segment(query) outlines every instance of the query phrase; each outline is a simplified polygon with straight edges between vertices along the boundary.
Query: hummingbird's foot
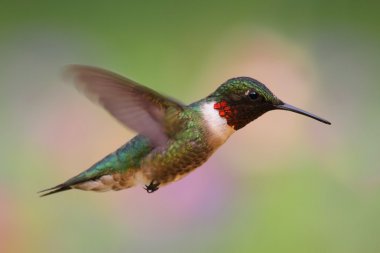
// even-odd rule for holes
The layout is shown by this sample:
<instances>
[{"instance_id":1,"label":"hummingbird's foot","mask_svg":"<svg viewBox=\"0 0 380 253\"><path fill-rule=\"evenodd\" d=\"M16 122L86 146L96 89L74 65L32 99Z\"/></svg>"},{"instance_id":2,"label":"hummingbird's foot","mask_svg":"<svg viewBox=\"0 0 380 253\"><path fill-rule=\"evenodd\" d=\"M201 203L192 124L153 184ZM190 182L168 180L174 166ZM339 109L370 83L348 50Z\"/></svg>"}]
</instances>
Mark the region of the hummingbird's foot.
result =
<instances>
[{"instance_id":1,"label":"hummingbird's foot","mask_svg":"<svg viewBox=\"0 0 380 253\"><path fill-rule=\"evenodd\" d=\"M144 189L149 193L152 193L158 190L159 188L160 183L156 182L153 179L149 185L145 185Z\"/></svg>"}]
</instances>

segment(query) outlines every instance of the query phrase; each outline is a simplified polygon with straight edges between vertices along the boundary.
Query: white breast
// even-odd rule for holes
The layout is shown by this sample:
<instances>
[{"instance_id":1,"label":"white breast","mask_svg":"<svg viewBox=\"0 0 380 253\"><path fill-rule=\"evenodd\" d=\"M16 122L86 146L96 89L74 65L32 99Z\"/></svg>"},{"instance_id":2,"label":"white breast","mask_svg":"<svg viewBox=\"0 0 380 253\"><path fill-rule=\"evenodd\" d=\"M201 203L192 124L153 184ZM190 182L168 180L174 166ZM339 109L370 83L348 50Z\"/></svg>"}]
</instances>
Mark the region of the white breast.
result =
<instances>
[{"instance_id":1,"label":"white breast","mask_svg":"<svg viewBox=\"0 0 380 253\"><path fill-rule=\"evenodd\" d=\"M201 110L208 129L211 136L210 137L210 143L216 147L221 145L222 144L229 138L231 134L235 132L235 131L232 127L227 124L227 120L219 115L219 114L218 110L214 109L214 106L215 102L210 102L203 105L202 104Z\"/></svg>"}]
</instances>

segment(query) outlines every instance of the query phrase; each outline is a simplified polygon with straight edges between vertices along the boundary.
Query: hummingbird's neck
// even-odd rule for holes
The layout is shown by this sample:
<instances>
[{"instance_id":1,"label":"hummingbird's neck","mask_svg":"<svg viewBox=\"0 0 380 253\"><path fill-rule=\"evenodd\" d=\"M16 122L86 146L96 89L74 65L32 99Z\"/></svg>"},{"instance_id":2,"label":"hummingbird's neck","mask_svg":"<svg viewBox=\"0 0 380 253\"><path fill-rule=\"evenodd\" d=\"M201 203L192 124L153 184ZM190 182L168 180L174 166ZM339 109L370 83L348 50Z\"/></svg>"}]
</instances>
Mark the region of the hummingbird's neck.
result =
<instances>
[{"instance_id":1,"label":"hummingbird's neck","mask_svg":"<svg viewBox=\"0 0 380 253\"><path fill-rule=\"evenodd\" d=\"M209 134L209 140L213 146L219 146L225 142L235 130L232 126L228 124L228 120L226 116L228 113L224 110L219 110L217 105L219 102L212 100L201 102L200 106L200 110L202 114L202 117L208 130Z\"/></svg>"},{"instance_id":2,"label":"hummingbird's neck","mask_svg":"<svg viewBox=\"0 0 380 253\"><path fill-rule=\"evenodd\" d=\"M224 99L219 99L213 98L215 99L209 99L202 103L208 106L206 106L208 114L206 115L213 115L214 119L213 121L218 122L222 122L230 127L235 130L237 130L244 126L246 123L242 126L242 120L245 120L240 117L239 116L239 108L234 103L230 103L230 102Z\"/></svg>"},{"instance_id":3,"label":"hummingbird's neck","mask_svg":"<svg viewBox=\"0 0 380 253\"><path fill-rule=\"evenodd\" d=\"M234 129L237 130L236 126L238 125L238 119L239 121L238 117L237 119L238 113L237 109L232 106L225 100L222 100L218 102L215 101L214 105L213 103L213 108L218 111L218 114L220 117L225 119L227 124L228 125Z\"/></svg>"}]
</instances>

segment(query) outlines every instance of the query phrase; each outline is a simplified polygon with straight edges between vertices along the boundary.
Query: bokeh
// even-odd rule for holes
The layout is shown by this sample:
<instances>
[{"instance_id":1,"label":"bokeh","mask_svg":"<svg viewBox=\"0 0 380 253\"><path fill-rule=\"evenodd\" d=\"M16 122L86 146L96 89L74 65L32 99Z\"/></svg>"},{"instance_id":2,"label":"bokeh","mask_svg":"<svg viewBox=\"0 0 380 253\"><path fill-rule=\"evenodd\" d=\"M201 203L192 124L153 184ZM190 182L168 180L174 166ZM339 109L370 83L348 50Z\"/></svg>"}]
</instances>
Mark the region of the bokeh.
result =
<instances>
[{"instance_id":1,"label":"bokeh","mask_svg":"<svg viewBox=\"0 0 380 253\"><path fill-rule=\"evenodd\" d=\"M282 252L334 252L380 252L380 173L379 156L380 60L379 5L371 1L182 1L12 1L2 0L0 4L0 159L0 252L142 252ZM71 191L43 198L38 198L37 191L57 184L85 169L126 142L134 133L120 125L101 108L94 105L61 79L61 69L71 63L92 65L112 70L163 93L188 103L207 95L228 78L238 76L251 76L265 83L281 99L326 118L334 123L329 126L299 115L281 111L268 113L235 134L226 143L206 164L182 180L161 189L153 194L147 194L141 187L117 192L98 193Z\"/></svg>"}]
</instances>

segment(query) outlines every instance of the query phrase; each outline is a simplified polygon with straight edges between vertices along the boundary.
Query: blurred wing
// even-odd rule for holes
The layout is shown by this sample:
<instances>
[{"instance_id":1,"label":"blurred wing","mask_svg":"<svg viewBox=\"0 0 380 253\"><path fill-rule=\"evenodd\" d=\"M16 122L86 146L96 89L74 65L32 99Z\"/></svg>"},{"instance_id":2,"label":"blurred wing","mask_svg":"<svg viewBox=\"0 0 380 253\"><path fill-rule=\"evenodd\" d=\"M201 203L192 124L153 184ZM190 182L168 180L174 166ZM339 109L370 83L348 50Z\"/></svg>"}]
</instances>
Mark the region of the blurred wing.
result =
<instances>
[{"instance_id":1,"label":"blurred wing","mask_svg":"<svg viewBox=\"0 0 380 253\"><path fill-rule=\"evenodd\" d=\"M76 88L82 92L92 101L101 105L112 115L124 125L137 132L147 137L157 146L164 145L168 139L167 129L168 123L166 119L174 119L183 109L183 105L159 94L159 93L140 85L133 81L121 76L103 69L93 67L77 65L70 65L65 72L65 76L74 81Z\"/></svg>"}]
</instances>

